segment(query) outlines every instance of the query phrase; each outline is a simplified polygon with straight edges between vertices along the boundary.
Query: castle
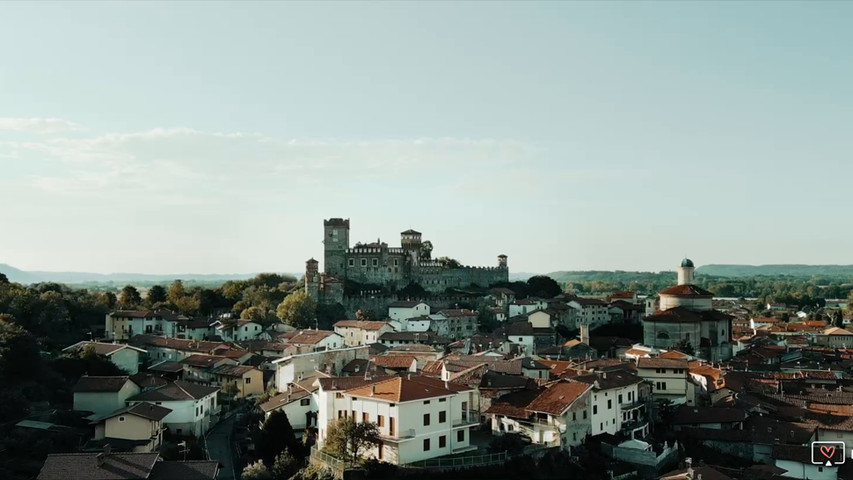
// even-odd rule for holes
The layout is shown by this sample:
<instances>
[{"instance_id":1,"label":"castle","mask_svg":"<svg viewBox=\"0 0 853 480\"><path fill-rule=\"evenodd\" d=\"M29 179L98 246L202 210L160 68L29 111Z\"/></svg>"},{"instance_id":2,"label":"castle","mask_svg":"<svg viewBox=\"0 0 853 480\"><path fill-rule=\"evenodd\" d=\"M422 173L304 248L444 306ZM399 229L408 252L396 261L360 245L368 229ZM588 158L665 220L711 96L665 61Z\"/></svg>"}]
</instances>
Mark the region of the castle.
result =
<instances>
[{"instance_id":1,"label":"castle","mask_svg":"<svg viewBox=\"0 0 853 480\"><path fill-rule=\"evenodd\" d=\"M413 283L418 284L429 293L443 293L449 288L488 287L494 284L508 281L507 255L499 255L497 267L481 267L459 266L433 260L431 256L431 243L422 241L422 233L412 230L401 232L401 247L389 247L387 243L378 241L367 244L357 243L351 248L349 241L350 219L332 218L324 221L324 271L319 272L319 262L313 258L306 261L305 290L308 295L320 303L327 304L340 303L343 298L345 285L349 282L391 293L404 288Z\"/></svg>"}]
</instances>

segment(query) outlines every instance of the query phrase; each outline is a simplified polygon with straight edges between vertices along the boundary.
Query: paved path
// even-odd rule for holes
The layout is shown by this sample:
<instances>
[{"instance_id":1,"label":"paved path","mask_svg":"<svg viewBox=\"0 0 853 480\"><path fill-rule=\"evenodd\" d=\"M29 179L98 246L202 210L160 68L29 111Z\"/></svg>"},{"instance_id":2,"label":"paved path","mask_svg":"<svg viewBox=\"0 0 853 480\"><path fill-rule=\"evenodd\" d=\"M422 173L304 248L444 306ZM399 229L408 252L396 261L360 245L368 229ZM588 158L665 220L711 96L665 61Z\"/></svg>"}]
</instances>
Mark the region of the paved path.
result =
<instances>
[{"instance_id":1,"label":"paved path","mask_svg":"<svg viewBox=\"0 0 853 480\"><path fill-rule=\"evenodd\" d=\"M209 454L211 459L219 461L222 466L218 480L236 480L239 478L234 469L233 455L231 437L235 415L231 416L219 422L209 433L207 437L207 445Z\"/></svg>"}]
</instances>

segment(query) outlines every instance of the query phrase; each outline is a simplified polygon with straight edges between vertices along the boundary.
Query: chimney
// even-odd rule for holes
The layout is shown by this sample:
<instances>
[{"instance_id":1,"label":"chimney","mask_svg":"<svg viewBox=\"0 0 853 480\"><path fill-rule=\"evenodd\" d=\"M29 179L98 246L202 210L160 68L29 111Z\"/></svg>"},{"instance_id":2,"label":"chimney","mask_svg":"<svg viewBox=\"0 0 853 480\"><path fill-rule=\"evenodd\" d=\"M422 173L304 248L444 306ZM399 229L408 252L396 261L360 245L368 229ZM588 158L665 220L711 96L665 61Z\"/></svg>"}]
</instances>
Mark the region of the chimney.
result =
<instances>
[{"instance_id":1,"label":"chimney","mask_svg":"<svg viewBox=\"0 0 853 480\"><path fill-rule=\"evenodd\" d=\"M444 388L448 390L450 389L449 387L449 383L450 382L446 381L444 383Z\"/></svg>"},{"instance_id":2,"label":"chimney","mask_svg":"<svg viewBox=\"0 0 853 480\"><path fill-rule=\"evenodd\" d=\"M375 384L372 384L371 387L371 391L370 395L373 396L375 395Z\"/></svg>"}]
</instances>

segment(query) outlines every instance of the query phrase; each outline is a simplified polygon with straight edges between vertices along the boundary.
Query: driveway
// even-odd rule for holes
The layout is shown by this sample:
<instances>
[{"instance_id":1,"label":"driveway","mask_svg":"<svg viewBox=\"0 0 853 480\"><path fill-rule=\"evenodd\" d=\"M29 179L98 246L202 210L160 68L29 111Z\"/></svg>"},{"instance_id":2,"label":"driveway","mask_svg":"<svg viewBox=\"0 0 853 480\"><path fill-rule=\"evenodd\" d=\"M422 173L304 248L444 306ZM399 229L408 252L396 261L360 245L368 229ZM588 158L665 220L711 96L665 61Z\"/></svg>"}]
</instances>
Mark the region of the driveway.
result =
<instances>
[{"instance_id":1,"label":"driveway","mask_svg":"<svg viewBox=\"0 0 853 480\"><path fill-rule=\"evenodd\" d=\"M210 459L219 461L222 466L218 479L221 480L237 480L239 477L234 469L234 458L232 448L231 436L235 419L235 415L231 415L219 422L209 433L207 437L207 446Z\"/></svg>"}]
</instances>

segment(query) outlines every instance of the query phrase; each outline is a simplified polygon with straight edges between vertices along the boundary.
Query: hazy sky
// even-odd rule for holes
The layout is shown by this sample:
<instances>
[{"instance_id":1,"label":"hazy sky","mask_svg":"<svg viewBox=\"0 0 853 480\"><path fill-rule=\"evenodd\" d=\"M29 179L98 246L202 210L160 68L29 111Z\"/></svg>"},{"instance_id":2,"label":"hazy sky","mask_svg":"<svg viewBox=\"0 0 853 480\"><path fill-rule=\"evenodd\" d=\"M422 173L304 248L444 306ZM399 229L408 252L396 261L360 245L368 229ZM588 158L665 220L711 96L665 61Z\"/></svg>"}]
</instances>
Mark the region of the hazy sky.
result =
<instances>
[{"instance_id":1,"label":"hazy sky","mask_svg":"<svg viewBox=\"0 0 853 480\"><path fill-rule=\"evenodd\" d=\"M853 3L849 2L760 2L575 2L223 3L189 2L155 3L0 3L0 261L25 269L148 273L302 271L307 257L322 257L322 218L351 217L351 240L399 242L399 231L414 227L434 242L436 255L450 255L467 264L496 264L496 254L507 253L511 271L543 272L564 269L670 270L687 254L698 263L853 263L853 223L849 222L853 179Z\"/></svg>"}]
</instances>

